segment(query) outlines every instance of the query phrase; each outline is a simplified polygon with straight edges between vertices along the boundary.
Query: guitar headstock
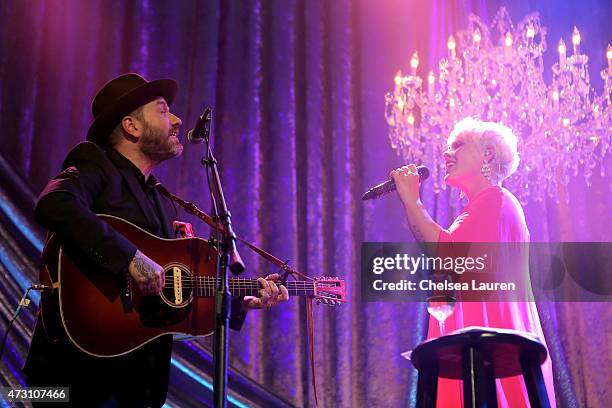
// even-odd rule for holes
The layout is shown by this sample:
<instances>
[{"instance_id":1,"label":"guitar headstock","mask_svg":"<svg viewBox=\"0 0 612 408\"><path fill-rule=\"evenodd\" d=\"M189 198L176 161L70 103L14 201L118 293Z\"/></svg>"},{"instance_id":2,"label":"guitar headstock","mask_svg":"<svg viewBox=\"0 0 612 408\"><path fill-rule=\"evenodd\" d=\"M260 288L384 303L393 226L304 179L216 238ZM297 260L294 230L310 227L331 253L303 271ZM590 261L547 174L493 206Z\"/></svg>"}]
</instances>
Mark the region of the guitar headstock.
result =
<instances>
[{"instance_id":1,"label":"guitar headstock","mask_svg":"<svg viewBox=\"0 0 612 408\"><path fill-rule=\"evenodd\" d=\"M339 305L340 303L347 302L345 281L336 277L321 277L314 280L314 298L318 303L333 306Z\"/></svg>"}]
</instances>

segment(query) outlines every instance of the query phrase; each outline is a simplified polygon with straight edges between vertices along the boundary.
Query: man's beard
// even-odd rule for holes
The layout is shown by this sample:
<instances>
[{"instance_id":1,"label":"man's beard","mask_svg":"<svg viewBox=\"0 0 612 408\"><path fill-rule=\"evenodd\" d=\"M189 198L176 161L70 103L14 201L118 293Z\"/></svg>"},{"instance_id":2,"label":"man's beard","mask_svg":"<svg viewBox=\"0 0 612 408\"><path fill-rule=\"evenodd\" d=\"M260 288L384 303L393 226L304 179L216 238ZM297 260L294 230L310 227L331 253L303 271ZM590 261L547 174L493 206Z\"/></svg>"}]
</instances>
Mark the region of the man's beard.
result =
<instances>
[{"instance_id":1,"label":"man's beard","mask_svg":"<svg viewBox=\"0 0 612 408\"><path fill-rule=\"evenodd\" d=\"M145 121L143 130L143 134L140 141L140 148L143 154L156 163L164 161L177 156L181 154L183 150L182 144L159 129L150 126Z\"/></svg>"}]
</instances>

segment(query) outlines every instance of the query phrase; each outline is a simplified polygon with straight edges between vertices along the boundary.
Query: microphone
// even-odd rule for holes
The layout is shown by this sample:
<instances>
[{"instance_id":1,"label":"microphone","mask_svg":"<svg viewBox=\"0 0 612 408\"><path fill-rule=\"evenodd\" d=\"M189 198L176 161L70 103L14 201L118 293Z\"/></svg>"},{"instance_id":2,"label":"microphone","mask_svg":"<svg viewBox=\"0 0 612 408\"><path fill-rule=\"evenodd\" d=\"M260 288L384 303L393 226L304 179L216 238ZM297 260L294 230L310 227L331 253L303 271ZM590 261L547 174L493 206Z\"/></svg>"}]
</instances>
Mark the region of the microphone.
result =
<instances>
[{"instance_id":1,"label":"microphone","mask_svg":"<svg viewBox=\"0 0 612 408\"><path fill-rule=\"evenodd\" d=\"M203 113L198 119L194 128L187 133L187 138L190 144L197 144L201 143L206 140L210 137L210 131L212 119L212 107L206 107Z\"/></svg>"},{"instance_id":2,"label":"microphone","mask_svg":"<svg viewBox=\"0 0 612 408\"><path fill-rule=\"evenodd\" d=\"M366 200L373 199L380 197L389 193L396 190L395 180L391 179L375 186L370 189L362 196L362 200ZM429 170L426 166L420 165L422 166L417 166L417 170L419 177L419 181L422 182L428 178L430 174Z\"/></svg>"}]
</instances>

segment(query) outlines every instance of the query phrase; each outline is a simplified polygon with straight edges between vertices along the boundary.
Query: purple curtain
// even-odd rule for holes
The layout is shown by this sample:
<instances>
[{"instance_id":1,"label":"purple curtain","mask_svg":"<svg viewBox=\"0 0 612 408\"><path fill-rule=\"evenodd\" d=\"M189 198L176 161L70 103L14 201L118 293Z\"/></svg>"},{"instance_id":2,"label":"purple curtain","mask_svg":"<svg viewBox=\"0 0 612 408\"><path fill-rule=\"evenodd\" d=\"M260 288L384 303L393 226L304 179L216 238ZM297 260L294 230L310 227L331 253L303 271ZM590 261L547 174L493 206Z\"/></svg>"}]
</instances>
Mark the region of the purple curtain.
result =
<instances>
[{"instance_id":1,"label":"purple curtain","mask_svg":"<svg viewBox=\"0 0 612 408\"><path fill-rule=\"evenodd\" d=\"M171 109L183 119L183 136L207 104L215 107L215 153L220 162L223 184L236 232L311 276L334 275L347 280L349 303L337 308L315 307L315 363L322 406L402 406L415 403L416 372L400 353L414 347L425 335L427 315L424 306L412 303L365 303L360 300L360 248L362 241L406 241L412 239L397 198L364 203L358 197L371 185L386 179L390 170L403 164L388 145L383 95L392 88L392 77L399 68L406 70L411 53L417 49L424 63L419 72L425 74L446 52L446 37L466 25L469 12L490 21L501 5L505 5L516 22L529 12L538 11L549 30L546 68L556 59L555 45L561 35L568 39L574 24L580 28L596 89L602 89L597 72L604 67L612 8L606 0L587 0L573 4L554 1L472 1L364 0L190 1L173 3L159 0L120 1L116 0L60 1L8 0L0 4L0 102L1 154L20 172L37 194L59 167L70 147L82 140L91 121L90 104L96 90L109 79L123 72L135 71L150 79L172 77L179 82L179 95ZM307 349L305 300L292 298L289 303L268 311L250 313L244 328L231 336L231 365L298 406L314 405ZM612 406L606 386L609 381L609 342L604 327L610 325L610 311L606 304L555 304L538 305L555 367L557 392L560 406ZM605 241L611 240L610 171L606 177L595 176L592 188L577 178L568 189L569 204L550 201L526 206L527 220L534 240ZM184 155L161 166L156 173L169 189L207 210L210 206L199 146L187 146ZM448 192L436 195L426 187L423 198L438 222L447 227L459 209L449 207ZM265 275L276 270L241 246L249 277ZM203 237L209 233L203 225L185 215Z\"/></svg>"}]
</instances>

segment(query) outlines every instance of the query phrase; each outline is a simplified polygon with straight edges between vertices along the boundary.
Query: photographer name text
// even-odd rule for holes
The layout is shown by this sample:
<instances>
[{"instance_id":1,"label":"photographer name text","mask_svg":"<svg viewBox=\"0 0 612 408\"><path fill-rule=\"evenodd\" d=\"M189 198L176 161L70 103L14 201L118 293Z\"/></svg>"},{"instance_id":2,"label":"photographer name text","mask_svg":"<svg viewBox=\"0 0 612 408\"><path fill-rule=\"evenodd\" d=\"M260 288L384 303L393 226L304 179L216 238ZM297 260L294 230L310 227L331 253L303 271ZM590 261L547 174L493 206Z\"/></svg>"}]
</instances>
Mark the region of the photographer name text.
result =
<instances>
[{"instance_id":1,"label":"photographer name text","mask_svg":"<svg viewBox=\"0 0 612 408\"><path fill-rule=\"evenodd\" d=\"M424 279L417 281L412 281L404 279L394 282L387 282L379 279L372 282L373 289L376 291L461 291L516 291L516 284L513 282L479 282L474 279L469 282L438 282L428 279Z\"/></svg>"}]
</instances>

